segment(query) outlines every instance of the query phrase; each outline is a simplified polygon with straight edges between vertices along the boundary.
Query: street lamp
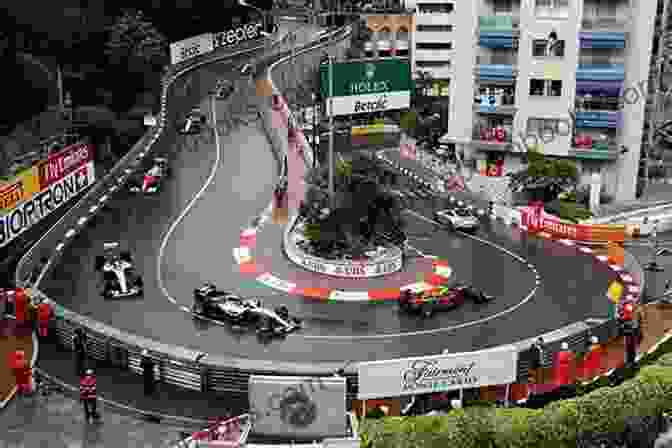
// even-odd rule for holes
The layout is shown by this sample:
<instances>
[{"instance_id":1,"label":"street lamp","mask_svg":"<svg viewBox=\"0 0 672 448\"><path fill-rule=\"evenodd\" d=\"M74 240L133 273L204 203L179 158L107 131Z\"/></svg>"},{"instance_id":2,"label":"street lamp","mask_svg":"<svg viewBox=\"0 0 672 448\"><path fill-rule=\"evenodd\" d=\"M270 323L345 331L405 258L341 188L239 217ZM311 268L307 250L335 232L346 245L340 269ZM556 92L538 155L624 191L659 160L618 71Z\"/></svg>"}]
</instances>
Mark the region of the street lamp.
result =
<instances>
[{"instance_id":1,"label":"street lamp","mask_svg":"<svg viewBox=\"0 0 672 448\"><path fill-rule=\"evenodd\" d=\"M317 139L317 96L314 92L310 94L313 106L312 132L313 138L312 137L313 160L313 167L315 168L317 165L317 150L318 146Z\"/></svg>"}]
</instances>

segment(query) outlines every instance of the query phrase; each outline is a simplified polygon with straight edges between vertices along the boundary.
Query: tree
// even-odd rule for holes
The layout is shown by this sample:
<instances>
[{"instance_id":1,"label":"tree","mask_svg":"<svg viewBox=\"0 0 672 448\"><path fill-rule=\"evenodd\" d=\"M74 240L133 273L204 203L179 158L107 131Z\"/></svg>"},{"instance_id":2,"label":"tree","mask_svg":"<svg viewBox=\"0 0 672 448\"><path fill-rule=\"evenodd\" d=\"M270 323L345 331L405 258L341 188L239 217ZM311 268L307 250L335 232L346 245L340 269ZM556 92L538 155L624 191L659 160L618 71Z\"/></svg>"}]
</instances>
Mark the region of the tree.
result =
<instances>
[{"instance_id":1,"label":"tree","mask_svg":"<svg viewBox=\"0 0 672 448\"><path fill-rule=\"evenodd\" d=\"M511 175L510 188L515 191L525 191L532 196L531 199L547 201L555 199L562 191L569 189L574 189L578 180L578 172L576 166L573 162L567 160L546 158L544 154L532 148L528 148L527 156L528 158L528 166L524 169Z\"/></svg>"},{"instance_id":2,"label":"tree","mask_svg":"<svg viewBox=\"0 0 672 448\"><path fill-rule=\"evenodd\" d=\"M168 63L167 50L167 44L165 36L157 30L153 24L145 18L142 12L137 10L125 10L108 29L108 39L105 45L105 53L111 65L111 72L106 74L107 84L115 86L114 97L114 108L118 111L123 111L135 103L136 93L149 89L159 89L157 79L161 73L161 68ZM124 83L119 83L117 79L124 79ZM116 78L117 82L112 81Z\"/></svg>"}]
</instances>

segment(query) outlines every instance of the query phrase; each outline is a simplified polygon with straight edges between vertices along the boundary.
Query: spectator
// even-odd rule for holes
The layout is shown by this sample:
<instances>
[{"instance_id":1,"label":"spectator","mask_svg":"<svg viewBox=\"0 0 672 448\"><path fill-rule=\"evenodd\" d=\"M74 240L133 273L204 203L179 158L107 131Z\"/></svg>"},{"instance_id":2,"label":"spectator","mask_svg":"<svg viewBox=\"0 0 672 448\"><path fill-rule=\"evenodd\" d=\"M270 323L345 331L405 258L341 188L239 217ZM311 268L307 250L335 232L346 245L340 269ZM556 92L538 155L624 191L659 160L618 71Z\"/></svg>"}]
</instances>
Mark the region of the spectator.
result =
<instances>
[{"instance_id":1,"label":"spectator","mask_svg":"<svg viewBox=\"0 0 672 448\"><path fill-rule=\"evenodd\" d=\"M95 375L92 369L87 369L84 376L80 379L80 398L84 408L86 421L90 423L92 419L99 420L100 416L97 412L97 383Z\"/></svg>"},{"instance_id":2,"label":"spectator","mask_svg":"<svg viewBox=\"0 0 672 448\"><path fill-rule=\"evenodd\" d=\"M32 374L32 369L30 365L30 361L26 359L25 352L20 350L14 352L14 364L12 367L14 372L17 391L18 395L28 394L31 392Z\"/></svg>"},{"instance_id":3,"label":"spectator","mask_svg":"<svg viewBox=\"0 0 672 448\"><path fill-rule=\"evenodd\" d=\"M532 354L531 365L532 375L536 384L540 384L543 383L543 376L544 354L544 341L542 337L539 337L532 346L531 349Z\"/></svg>"},{"instance_id":4,"label":"spectator","mask_svg":"<svg viewBox=\"0 0 672 448\"><path fill-rule=\"evenodd\" d=\"M141 367L143 372L144 386L144 392L146 396L152 395L154 392L155 381L154 374L154 370L155 364L149 356L146 349L142 351Z\"/></svg>"},{"instance_id":5,"label":"spectator","mask_svg":"<svg viewBox=\"0 0 672 448\"><path fill-rule=\"evenodd\" d=\"M83 376L86 357L86 336L84 332L80 327L75 330L75 334L73 338L73 345L75 353L76 359L76 371L78 376Z\"/></svg>"},{"instance_id":6,"label":"spectator","mask_svg":"<svg viewBox=\"0 0 672 448\"><path fill-rule=\"evenodd\" d=\"M38 309L39 333L40 338L46 338L48 335L49 322L53 314L51 306L43 299L40 304L39 302Z\"/></svg>"}]
</instances>

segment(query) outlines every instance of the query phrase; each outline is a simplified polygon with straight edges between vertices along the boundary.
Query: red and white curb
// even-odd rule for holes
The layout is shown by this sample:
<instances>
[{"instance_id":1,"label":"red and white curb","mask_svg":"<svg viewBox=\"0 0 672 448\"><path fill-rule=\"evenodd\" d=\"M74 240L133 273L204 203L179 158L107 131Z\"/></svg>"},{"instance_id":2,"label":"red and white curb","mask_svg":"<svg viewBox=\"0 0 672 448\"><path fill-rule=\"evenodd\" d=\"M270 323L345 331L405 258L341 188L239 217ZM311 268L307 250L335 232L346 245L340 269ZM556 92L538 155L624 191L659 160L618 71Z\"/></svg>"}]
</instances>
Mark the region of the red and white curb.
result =
<instances>
[{"instance_id":1,"label":"red and white curb","mask_svg":"<svg viewBox=\"0 0 672 448\"><path fill-rule=\"evenodd\" d=\"M401 291L408 290L415 292L420 292L432 289L448 280L453 271L444 260L432 260L432 271L426 274L426 281L418 282L400 287L387 288L364 291L347 291L328 288L317 288L310 286L304 286L276 277L272 272L264 272L254 278L257 282L266 286L284 293L311 299L323 300L329 302L373 302L399 299ZM259 228L249 228L242 231L240 235L240 247L233 249L233 256L243 272L256 272L256 266L252 252L256 244L256 236Z\"/></svg>"}]
</instances>

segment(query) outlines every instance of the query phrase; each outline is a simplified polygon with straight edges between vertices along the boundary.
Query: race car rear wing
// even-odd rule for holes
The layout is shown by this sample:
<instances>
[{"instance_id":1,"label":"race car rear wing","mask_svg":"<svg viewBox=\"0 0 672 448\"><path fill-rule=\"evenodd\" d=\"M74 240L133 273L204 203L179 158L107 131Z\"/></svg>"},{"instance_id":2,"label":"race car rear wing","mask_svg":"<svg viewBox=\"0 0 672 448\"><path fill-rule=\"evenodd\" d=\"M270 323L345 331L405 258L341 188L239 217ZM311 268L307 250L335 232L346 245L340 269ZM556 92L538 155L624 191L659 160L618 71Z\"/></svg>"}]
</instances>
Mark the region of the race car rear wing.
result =
<instances>
[{"instance_id":1,"label":"race car rear wing","mask_svg":"<svg viewBox=\"0 0 672 448\"><path fill-rule=\"evenodd\" d=\"M104 251L105 250L111 250L119 248L120 245L119 242L107 242L103 244Z\"/></svg>"}]
</instances>

